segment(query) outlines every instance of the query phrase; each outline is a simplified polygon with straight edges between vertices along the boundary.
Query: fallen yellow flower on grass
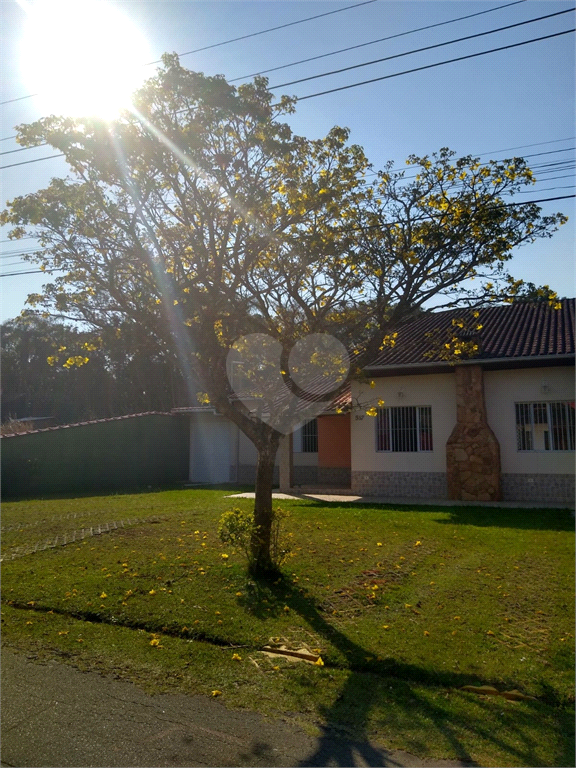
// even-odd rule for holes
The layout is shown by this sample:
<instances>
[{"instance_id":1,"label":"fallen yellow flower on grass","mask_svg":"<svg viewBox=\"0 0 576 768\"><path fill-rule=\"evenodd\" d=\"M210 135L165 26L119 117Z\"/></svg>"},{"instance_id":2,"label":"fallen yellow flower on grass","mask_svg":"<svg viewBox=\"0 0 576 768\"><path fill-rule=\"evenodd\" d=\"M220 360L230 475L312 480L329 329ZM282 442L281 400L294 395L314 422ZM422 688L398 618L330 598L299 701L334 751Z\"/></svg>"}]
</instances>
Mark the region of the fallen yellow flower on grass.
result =
<instances>
[{"instance_id":1,"label":"fallen yellow flower on grass","mask_svg":"<svg viewBox=\"0 0 576 768\"><path fill-rule=\"evenodd\" d=\"M430 635L429 631L424 630L424 636L428 636Z\"/></svg>"},{"instance_id":2,"label":"fallen yellow flower on grass","mask_svg":"<svg viewBox=\"0 0 576 768\"><path fill-rule=\"evenodd\" d=\"M382 546L382 543L381 542L377 542L377 546L380 547Z\"/></svg>"},{"instance_id":3,"label":"fallen yellow flower on grass","mask_svg":"<svg viewBox=\"0 0 576 768\"><path fill-rule=\"evenodd\" d=\"M156 638L154 638L150 641L150 645L156 647L160 645L160 640Z\"/></svg>"},{"instance_id":4,"label":"fallen yellow flower on grass","mask_svg":"<svg viewBox=\"0 0 576 768\"><path fill-rule=\"evenodd\" d=\"M58 634L61 635L66 635L70 632L68 631L59 631Z\"/></svg>"},{"instance_id":5,"label":"fallen yellow flower on grass","mask_svg":"<svg viewBox=\"0 0 576 768\"><path fill-rule=\"evenodd\" d=\"M317 660L314 663L315 665L320 666L324 666L324 663L321 657L319 656Z\"/></svg>"},{"instance_id":6,"label":"fallen yellow flower on grass","mask_svg":"<svg viewBox=\"0 0 576 768\"><path fill-rule=\"evenodd\" d=\"M239 597L241 597L243 593L239 591L237 593L236 591L236 596Z\"/></svg>"},{"instance_id":7,"label":"fallen yellow flower on grass","mask_svg":"<svg viewBox=\"0 0 576 768\"><path fill-rule=\"evenodd\" d=\"M33 624L33 621L27 621L26 624L29 625Z\"/></svg>"},{"instance_id":8,"label":"fallen yellow flower on grass","mask_svg":"<svg viewBox=\"0 0 576 768\"><path fill-rule=\"evenodd\" d=\"M156 593L157 592L153 589L152 588L149 592L150 595L155 595Z\"/></svg>"},{"instance_id":9,"label":"fallen yellow flower on grass","mask_svg":"<svg viewBox=\"0 0 576 768\"><path fill-rule=\"evenodd\" d=\"M290 610L291 609L287 606L284 606L284 612L289 612Z\"/></svg>"},{"instance_id":10,"label":"fallen yellow flower on grass","mask_svg":"<svg viewBox=\"0 0 576 768\"><path fill-rule=\"evenodd\" d=\"M421 541L419 540L417 541L416 541L414 546L421 546Z\"/></svg>"},{"instance_id":11,"label":"fallen yellow flower on grass","mask_svg":"<svg viewBox=\"0 0 576 768\"><path fill-rule=\"evenodd\" d=\"M222 559L228 559L229 557L229 555L225 553L222 553L221 556Z\"/></svg>"},{"instance_id":12,"label":"fallen yellow flower on grass","mask_svg":"<svg viewBox=\"0 0 576 768\"><path fill-rule=\"evenodd\" d=\"M390 625L382 625L382 628L386 630L389 629Z\"/></svg>"},{"instance_id":13,"label":"fallen yellow flower on grass","mask_svg":"<svg viewBox=\"0 0 576 768\"><path fill-rule=\"evenodd\" d=\"M100 596L100 600L101 599L107 598L107 594L103 592Z\"/></svg>"},{"instance_id":14,"label":"fallen yellow flower on grass","mask_svg":"<svg viewBox=\"0 0 576 768\"><path fill-rule=\"evenodd\" d=\"M494 632L490 630L489 630L485 633L490 636L494 636Z\"/></svg>"},{"instance_id":15,"label":"fallen yellow flower on grass","mask_svg":"<svg viewBox=\"0 0 576 768\"><path fill-rule=\"evenodd\" d=\"M239 654L235 653L232 656L232 660L239 661L243 660L242 659L242 658Z\"/></svg>"},{"instance_id":16,"label":"fallen yellow flower on grass","mask_svg":"<svg viewBox=\"0 0 576 768\"><path fill-rule=\"evenodd\" d=\"M216 697L222 695L222 692L219 690L213 690L211 695L214 697Z\"/></svg>"}]
</instances>

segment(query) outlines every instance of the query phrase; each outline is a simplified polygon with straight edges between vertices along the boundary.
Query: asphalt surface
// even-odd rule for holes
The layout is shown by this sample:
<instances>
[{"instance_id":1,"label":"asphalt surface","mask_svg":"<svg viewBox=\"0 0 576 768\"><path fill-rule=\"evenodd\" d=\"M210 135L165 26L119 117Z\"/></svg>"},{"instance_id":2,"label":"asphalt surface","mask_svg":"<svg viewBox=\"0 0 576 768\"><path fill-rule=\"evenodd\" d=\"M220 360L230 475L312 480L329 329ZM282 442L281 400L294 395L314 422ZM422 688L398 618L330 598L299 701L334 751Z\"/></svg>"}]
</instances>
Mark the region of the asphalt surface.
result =
<instances>
[{"instance_id":1,"label":"asphalt surface","mask_svg":"<svg viewBox=\"0 0 576 768\"><path fill-rule=\"evenodd\" d=\"M2 648L1 766L37 766L41 768L102 766L142 768L169 766L464 766L471 763L443 760L427 762L404 752L387 750L382 745L339 738L328 731L318 739L310 736L292 724L245 710L229 710L221 702L207 697L176 694L148 695L130 682L92 672L83 672L57 661L39 662L9 648Z\"/></svg>"}]
</instances>

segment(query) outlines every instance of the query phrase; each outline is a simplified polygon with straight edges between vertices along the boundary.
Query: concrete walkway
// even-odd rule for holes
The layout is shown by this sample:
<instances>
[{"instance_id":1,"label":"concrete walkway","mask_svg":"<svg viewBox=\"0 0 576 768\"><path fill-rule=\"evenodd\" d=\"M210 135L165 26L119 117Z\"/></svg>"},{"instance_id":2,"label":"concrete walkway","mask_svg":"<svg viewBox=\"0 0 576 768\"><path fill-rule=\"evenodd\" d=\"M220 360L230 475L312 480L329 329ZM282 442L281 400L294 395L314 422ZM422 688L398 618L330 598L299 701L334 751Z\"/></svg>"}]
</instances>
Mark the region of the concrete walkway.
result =
<instances>
[{"instance_id":1,"label":"concrete walkway","mask_svg":"<svg viewBox=\"0 0 576 768\"><path fill-rule=\"evenodd\" d=\"M83 672L55 661L40 663L5 647L2 651L2 743L1 766L37 766L41 768L95 767L234 766L390 766L455 767L475 764L448 760L425 761L404 752L387 750L381 745L338 738L328 730L319 738L310 737L293 725L244 710L228 710L221 702L205 697L176 694L148 695L131 683L94 672Z\"/></svg>"},{"instance_id":2,"label":"concrete walkway","mask_svg":"<svg viewBox=\"0 0 576 768\"><path fill-rule=\"evenodd\" d=\"M449 500L443 499L422 499L391 497L361 496L352 494L341 489L329 490L295 489L288 494L276 490L272 493L273 498L286 500L309 499L327 502L396 505L424 506L482 507L532 509L574 509L574 502L570 503L515 501L486 502ZM244 498L253 499L255 496L254 492L245 492L228 496L227 498Z\"/></svg>"}]
</instances>

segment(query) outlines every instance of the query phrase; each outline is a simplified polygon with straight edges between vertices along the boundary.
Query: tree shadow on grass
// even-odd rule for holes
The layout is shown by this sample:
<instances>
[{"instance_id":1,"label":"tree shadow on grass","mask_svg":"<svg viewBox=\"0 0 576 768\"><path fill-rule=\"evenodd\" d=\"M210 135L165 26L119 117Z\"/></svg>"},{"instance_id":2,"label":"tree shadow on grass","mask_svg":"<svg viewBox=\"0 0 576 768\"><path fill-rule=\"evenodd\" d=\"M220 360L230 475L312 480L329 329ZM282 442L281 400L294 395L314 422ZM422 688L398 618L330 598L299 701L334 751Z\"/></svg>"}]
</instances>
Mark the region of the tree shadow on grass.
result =
<instances>
[{"instance_id":1,"label":"tree shadow on grass","mask_svg":"<svg viewBox=\"0 0 576 768\"><path fill-rule=\"evenodd\" d=\"M418 503L404 505L355 502L346 504L347 509L378 511L383 513L392 512L419 512L439 515L435 521L441 524L452 525L460 524L483 527L498 527L534 530L574 531L574 513L568 504L563 508L519 508L472 506L455 506L448 503L443 506L434 506ZM330 502L308 498L300 500L310 507L322 507L343 508L343 502ZM444 517L448 513L448 518Z\"/></svg>"},{"instance_id":2,"label":"tree shadow on grass","mask_svg":"<svg viewBox=\"0 0 576 768\"><path fill-rule=\"evenodd\" d=\"M436 520L439 524L452 525L465 525L481 527L495 527L525 530L560 531L574 531L574 516L570 509L549 509L483 508L454 507L447 510L451 516L447 519Z\"/></svg>"},{"instance_id":3,"label":"tree shadow on grass","mask_svg":"<svg viewBox=\"0 0 576 768\"><path fill-rule=\"evenodd\" d=\"M438 670L432 671L391 658L375 659L374 652L359 645L326 619L319 604L310 595L284 578L274 581L254 579L245 606L264 619L279 613L285 605L302 617L312 631L328 643L335 652L335 665L348 671L346 681L332 704L322 707L319 713L325 723L316 750L298 765L305 766L391 766L399 764L392 754L369 743L369 726L376 718L380 732L403 735L407 751L427 756L430 743L442 744L454 754L463 765L477 765L462 739L461 733L471 734L470 741L483 741L487 751L507 757L510 764L540 765L542 757L533 724L544 718L554 721L557 732L556 744L559 755L557 765L573 764L573 743L569 741L573 722L569 711L555 710L553 719L550 707L539 701L524 702L520 705L503 704L499 716L500 730L494 728L494 702L453 690L468 684L482 685L486 682L472 675ZM468 705L459 708L447 699L456 696L469 697ZM330 670L330 658L325 669Z\"/></svg>"}]
</instances>

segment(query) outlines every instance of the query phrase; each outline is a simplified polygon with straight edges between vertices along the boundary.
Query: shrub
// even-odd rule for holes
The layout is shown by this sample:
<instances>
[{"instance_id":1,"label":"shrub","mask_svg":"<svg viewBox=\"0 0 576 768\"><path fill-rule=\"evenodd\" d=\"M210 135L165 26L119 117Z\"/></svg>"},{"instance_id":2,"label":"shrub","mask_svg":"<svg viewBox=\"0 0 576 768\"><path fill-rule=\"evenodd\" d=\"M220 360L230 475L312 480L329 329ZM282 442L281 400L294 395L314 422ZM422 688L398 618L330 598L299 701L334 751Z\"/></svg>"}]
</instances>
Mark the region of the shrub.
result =
<instances>
[{"instance_id":1,"label":"shrub","mask_svg":"<svg viewBox=\"0 0 576 768\"><path fill-rule=\"evenodd\" d=\"M242 510L238 507L233 507L221 516L218 527L218 534L221 541L236 547L243 551L248 561L249 567L252 565L251 542L255 527L253 511ZM282 508L278 508L273 511L273 517L271 533L271 559L275 566L279 567L284 563L291 551L282 529L284 521L291 515L288 511Z\"/></svg>"}]
</instances>

